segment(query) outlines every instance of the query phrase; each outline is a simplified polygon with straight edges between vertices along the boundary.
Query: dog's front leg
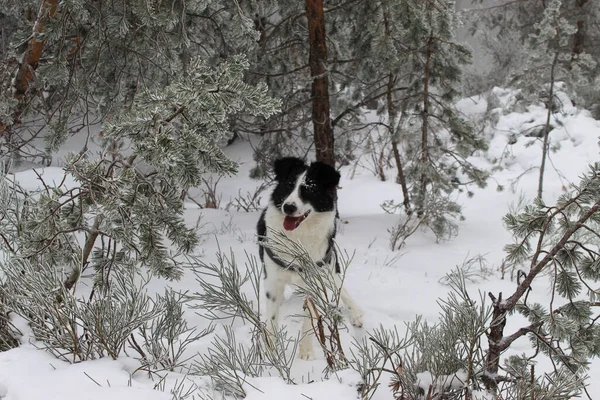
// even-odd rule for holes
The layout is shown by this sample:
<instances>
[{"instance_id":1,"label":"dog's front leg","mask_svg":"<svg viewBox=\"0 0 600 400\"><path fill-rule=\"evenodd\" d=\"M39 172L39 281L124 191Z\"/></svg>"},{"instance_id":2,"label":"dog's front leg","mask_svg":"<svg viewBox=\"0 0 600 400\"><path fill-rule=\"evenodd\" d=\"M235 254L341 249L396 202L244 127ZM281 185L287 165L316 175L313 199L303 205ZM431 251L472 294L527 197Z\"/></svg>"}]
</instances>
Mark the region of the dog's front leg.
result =
<instances>
[{"instance_id":1,"label":"dog's front leg","mask_svg":"<svg viewBox=\"0 0 600 400\"><path fill-rule=\"evenodd\" d=\"M267 330L272 334L276 334L279 329L279 310L283 299L285 283L281 278L281 274L280 267L272 263L267 259L265 263L264 290L264 299L265 311L264 318Z\"/></svg>"},{"instance_id":2,"label":"dog's front leg","mask_svg":"<svg viewBox=\"0 0 600 400\"><path fill-rule=\"evenodd\" d=\"M306 360L311 360L315 358L313 343L314 332L312 320L311 315L309 308L312 305L307 302L304 308L304 315L301 334L301 338L299 344L299 358Z\"/></svg>"},{"instance_id":3,"label":"dog's front leg","mask_svg":"<svg viewBox=\"0 0 600 400\"><path fill-rule=\"evenodd\" d=\"M349 314L349 318L352 325L360 329L363 325L363 312L361 308L357 304L354 300L344 288L341 288L340 296L343 302L346 306L348 310Z\"/></svg>"},{"instance_id":4,"label":"dog's front leg","mask_svg":"<svg viewBox=\"0 0 600 400\"><path fill-rule=\"evenodd\" d=\"M345 288L342 287L342 282L341 278L339 274L335 274L335 281L336 287L340 289L340 296L342 301L345 305L348 310L349 315L349 319L352 325L360 329L363 325L363 312L362 310L355 301L350 295Z\"/></svg>"}]
</instances>

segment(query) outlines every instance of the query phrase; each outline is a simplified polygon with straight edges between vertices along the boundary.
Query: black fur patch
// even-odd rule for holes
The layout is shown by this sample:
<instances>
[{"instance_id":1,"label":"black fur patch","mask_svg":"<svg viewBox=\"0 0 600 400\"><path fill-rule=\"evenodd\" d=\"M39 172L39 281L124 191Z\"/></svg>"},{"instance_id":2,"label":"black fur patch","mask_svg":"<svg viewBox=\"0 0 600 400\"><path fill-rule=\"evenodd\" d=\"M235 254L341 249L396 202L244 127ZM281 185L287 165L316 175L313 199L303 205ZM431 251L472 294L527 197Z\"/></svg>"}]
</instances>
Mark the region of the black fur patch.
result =
<instances>
[{"instance_id":1,"label":"black fur patch","mask_svg":"<svg viewBox=\"0 0 600 400\"><path fill-rule=\"evenodd\" d=\"M332 234L329 238L329 242L328 246L331 250L335 256L335 272L339 274L341 272L341 268L339 262L337 254L337 250L335 246L335 242L334 242L337 231L337 221L334 225L334 229Z\"/></svg>"},{"instance_id":2,"label":"black fur patch","mask_svg":"<svg viewBox=\"0 0 600 400\"><path fill-rule=\"evenodd\" d=\"M305 162L301 159L294 157L284 157L286 158L277 159L274 163L274 167L275 179L279 182L289 180L291 176L296 176L296 177L307 169Z\"/></svg>"},{"instance_id":3,"label":"black fur patch","mask_svg":"<svg viewBox=\"0 0 600 400\"><path fill-rule=\"evenodd\" d=\"M267 279L267 273L266 268L264 264L264 247L260 244L266 236L267 229L266 226L265 217L266 209L262 212L257 225L257 232L259 247L259 258L262 264L263 279Z\"/></svg>"},{"instance_id":4,"label":"black fur patch","mask_svg":"<svg viewBox=\"0 0 600 400\"><path fill-rule=\"evenodd\" d=\"M261 214L261 215L257 224L257 232L259 244L263 241L266 236L267 231L265 218L266 208ZM264 249L263 247L259 245L259 257L261 262L265 261L264 260ZM266 277L266 270L265 272L265 279Z\"/></svg>"},{"instance_id":5,"label":"black fur patch","mask_svg":"<svg viewBox=\"0 0 600 400\"><path fill-rule=\"evenodd\" d=\"M290 157L275 160L274 166L275 178L277 184L271 196L272 201L278 209L281 209L283 203L290 194L294 190L298 177L308 168L304 162L304 161L298 158Z\"/></svg>"},{"instance_id":6,"label":"black fur patch","mask_svg":"<svg viewBox=\"0 0 600 400\"><path fill-rule=\"evenodd\" d=\"M340 175L334 168L321 162L313 162L307 170L304 183L300 187L300 197L302 201L310 203L317 212L323 212L335 210L336 188L339 183Z\"/></svg>"}]
</instances>

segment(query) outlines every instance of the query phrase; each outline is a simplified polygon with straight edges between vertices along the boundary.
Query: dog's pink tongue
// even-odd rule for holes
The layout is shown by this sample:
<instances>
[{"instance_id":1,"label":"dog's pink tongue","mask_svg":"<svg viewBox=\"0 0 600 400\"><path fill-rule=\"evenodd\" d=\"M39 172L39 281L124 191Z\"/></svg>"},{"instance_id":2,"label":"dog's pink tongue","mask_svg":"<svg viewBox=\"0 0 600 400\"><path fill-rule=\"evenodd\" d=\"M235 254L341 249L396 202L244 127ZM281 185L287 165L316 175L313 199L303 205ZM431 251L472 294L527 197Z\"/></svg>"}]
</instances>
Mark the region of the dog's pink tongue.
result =
<instances>
[{"instance_id":1,"label":"dog's pink tongue","mask_svg":"<svg viewBox=\"0 0 600 400\"><path fill-rule=\"evenodd\" d=\"M290 231L294 230L297 226L297 224L301 217L295 217L285 216L284 219L283 225L285 230Z\"/></svg>"}]
</instances>

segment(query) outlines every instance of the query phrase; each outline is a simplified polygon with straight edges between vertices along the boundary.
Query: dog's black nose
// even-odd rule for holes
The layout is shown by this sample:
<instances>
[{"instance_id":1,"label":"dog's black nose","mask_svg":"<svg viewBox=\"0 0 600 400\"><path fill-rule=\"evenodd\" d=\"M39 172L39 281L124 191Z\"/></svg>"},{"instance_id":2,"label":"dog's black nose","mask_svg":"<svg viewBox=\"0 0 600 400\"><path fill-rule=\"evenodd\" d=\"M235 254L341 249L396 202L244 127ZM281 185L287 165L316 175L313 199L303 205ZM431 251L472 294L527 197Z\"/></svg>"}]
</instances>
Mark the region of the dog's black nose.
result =
<instances>
[{"instance_id":1,"label":"dog's black nose","mask_svg":"<svg viewBox=\"0 0 600 400\"><path fill-rule=\"evenodd\" d=\"M297 210L297 206L295 204L291 203L285 203L283 206L283 210L285 214L290 215L294 214Z\"/></svg>"}]
</instances>

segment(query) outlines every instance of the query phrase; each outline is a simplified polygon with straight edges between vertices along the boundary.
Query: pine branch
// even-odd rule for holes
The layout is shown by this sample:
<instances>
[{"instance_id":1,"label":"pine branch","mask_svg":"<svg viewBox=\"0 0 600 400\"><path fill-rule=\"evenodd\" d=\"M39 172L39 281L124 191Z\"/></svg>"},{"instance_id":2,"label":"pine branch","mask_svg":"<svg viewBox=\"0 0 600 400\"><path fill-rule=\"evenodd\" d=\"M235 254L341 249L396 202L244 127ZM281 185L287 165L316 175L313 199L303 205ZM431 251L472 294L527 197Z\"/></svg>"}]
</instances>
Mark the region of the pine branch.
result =
<instances>
[{"instance_id":1,"label":"pine branch","mask_svg":"<svg viewBox=\"0 0 600 400\"><path fill-rule=\"evenodd\" d=\"M185 106L181 106L172 114L163 120L164 123L169 123L173 121L178 115L182 114L185 110Z\"/></svg>"},{"instance_id":2,"label":"pine branch","mask_svg":"<svg viewBox=\"0 0 600 400\"><path fill-rule=\"evenodd\" d=\"M82 262L80 268L74 268L71 272L64 284L66 291L70 290L75 284L79 278L82 271L86 264L94 246L96 240L100 233L99 229L101 216L96 216L94 224L92 228L89 233L83 248L82 257Z\"/></svg>"},{"instance_id":3,"label":"pine branch","mask_svg":"<svg viewBox=\"0 0 600 400\"><path fill-rule=\"evenodd\" d=\"M336 126L346 115L355 111L371 102L387 95L388 91L384 91L378 94L365 96L361 101L350 106L345 109L337 116L332 120L332 126ZM391 92L404 91L410 88L403 86L392 89ZM386 88L388 85L384 84L374 90L373 92L377 91L377 90Z\"/></svg>"},{"instance_id":4,"label":"pine branch","mask_svg":"<svg viewBox=\"0 0 600 400\"><path fill-rule=\"evenodd\" d=\"M561 251L570 239L578 230L582 228L587 221L596 213L600 211L600 200L598 200L572 227L565 232L557 243L545 256L541 261L534 265L532 267L529 273L517 288L515 292L498 306L504 311L508 311L513 309L518 301L522 296L530 287L533 281L536 277L553 259L559 251ZM532 260L536 259L535 254ZM561 209L564 209L564 205Z\"/></svg>"},{"instance_id":5,"label":"pine branch","mask_svg":"<svg viewBox=\"0 0 600 400\"><path fill-rule=\"evenodd\" d=\"M538 322L525 327L521 328L517 331L511 335L503 338L501 342L499 347L501 352L502 352L510 347L514 341L527 334L528 333L532 332L537 328L539 328L542 324L542 322Z\"/></svg>"},{"instance_id":6,"label":"pine branch","mask_svg":"<svg viewBox=\"0 0 600 400\"><path fill-rule=\"evenodd\" d=\"M529 1L530 0L512 0L501 4L496 5L483 8L469 9L465 11L470 12L484 12L507 7L511 6L515 4L522 3Z\"/></svg>"}]
</instances>

